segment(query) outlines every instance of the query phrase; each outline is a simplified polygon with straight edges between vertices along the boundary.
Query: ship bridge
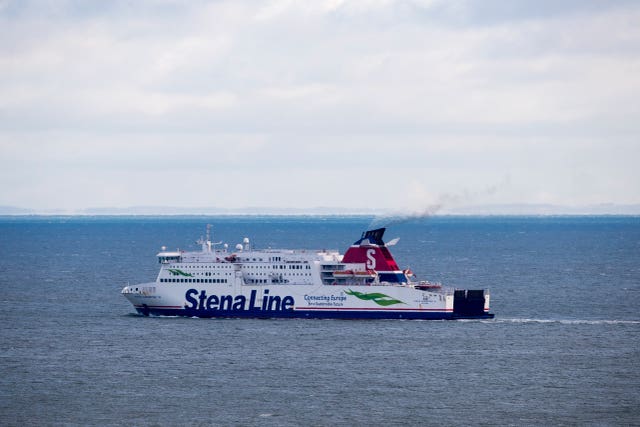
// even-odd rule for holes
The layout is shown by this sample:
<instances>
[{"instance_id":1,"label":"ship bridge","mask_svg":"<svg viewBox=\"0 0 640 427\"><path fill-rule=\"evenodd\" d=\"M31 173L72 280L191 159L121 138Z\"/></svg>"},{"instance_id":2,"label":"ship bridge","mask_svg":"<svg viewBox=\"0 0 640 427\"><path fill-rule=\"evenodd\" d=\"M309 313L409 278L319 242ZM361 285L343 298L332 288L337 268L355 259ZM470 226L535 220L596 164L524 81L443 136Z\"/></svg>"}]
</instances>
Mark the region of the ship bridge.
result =
<instances>
[{"instance_id":1,"label":"ship bridge","mask_svg":"<svg viewBox=\"0 0 640 427\"><path fill-rule=\"evenodd\" d=\"M181 262L182 258L182 253L178 251L162 251L157 254L159 264L169 264L179 262Z\"/></svg>"}]
</instances>

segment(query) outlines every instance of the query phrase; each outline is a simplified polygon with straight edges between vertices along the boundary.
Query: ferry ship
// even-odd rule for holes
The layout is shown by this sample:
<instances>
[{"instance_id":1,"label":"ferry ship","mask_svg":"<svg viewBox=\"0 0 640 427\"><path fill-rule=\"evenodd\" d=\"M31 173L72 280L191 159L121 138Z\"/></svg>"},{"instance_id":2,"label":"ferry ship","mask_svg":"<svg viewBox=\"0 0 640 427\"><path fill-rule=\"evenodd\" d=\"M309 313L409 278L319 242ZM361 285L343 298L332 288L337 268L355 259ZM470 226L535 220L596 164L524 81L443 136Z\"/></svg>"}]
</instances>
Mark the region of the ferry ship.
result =
<instances>
[{"instance_id":1,"label":"ferry ship","mask_svg":"<svg viewBox=\"0 0 640 427\"><path fill-rule=\"evenodd\" d=\"M136 311L143 315L205 317L300 318L375 319L485 319L495 317L489 310L490 295L488 289L472 290L457 289L426 281L417 281L411 270L401 270L388 249L400 239L395 239L386 244L383 240L385 228L368 230L342 254L335 250L308 250L254 249L247 237L230 252L227 244L219 248L211 241L209 225L207 235L196 242L202 247L199 251L167 251L165 246L157 255L160 271L154 282L126 286L121 292L133 305Z\"/></svg>"}]
</instances>

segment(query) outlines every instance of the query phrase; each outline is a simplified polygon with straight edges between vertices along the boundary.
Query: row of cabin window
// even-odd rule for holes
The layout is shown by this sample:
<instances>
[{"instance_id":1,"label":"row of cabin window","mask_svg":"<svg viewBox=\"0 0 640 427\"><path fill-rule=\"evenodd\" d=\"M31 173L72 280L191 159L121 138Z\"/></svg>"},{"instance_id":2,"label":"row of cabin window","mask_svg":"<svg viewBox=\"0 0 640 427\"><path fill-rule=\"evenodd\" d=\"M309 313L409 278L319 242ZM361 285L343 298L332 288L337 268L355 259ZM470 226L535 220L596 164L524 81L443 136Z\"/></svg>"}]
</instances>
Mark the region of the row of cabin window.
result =
<instances>
[{"instance_id":1,"label":"row of cabin window","mask_svg":"<svg viewBox=\"0 0 640 427\"><path fill-rule=\"evenodd\" d=\"M287 273L283 276L285 277L298 276L311 276L311 273ZM266 273L248 273L246 274L250 274L253 276L264 276L269 275ZM281 277L284 275L282 274L280 274Z\"/></svg>"},{"instance_id":2,"label":"row of cabin window","mask_svg":"<svg viewBox=\"0 0 640 427\"><path fill-rule=\"evenodd\" d=\"M287 265L289 266L281 265L272 265L273 269L303 269L303 266L301 265ZM304 265L305 269L310 269L312 268L308 265ZM267 268L265 267L257 267L260 268Z\"/></svg>"},{"instance_id":3,"label":"row of cabin window","mask_svg":"<svg viewBox=\"0 0 640 427\"><path fill-rule=\"evenodd\" d=\"M303 269L303 265L272 265L271 268L276 270L281 269ZM254 269L269 269L269 266L263 266L265 265L259 266L245 265L245 268ZM308 265L304 265L305 269L309 270L312 268Z\"/></svg>"},{"instance_id":4,"label":"row of cabin window","mask_svg":"<svg viewBox=\"0 0 640 427\"><path fill-rule=\"evenodd\" d=\"M176 278L166 279L162 278L161 277L160 282L166 283L168 282L181 283L227 283L227 279L190 279Z\"/></svg>"},{"instance_id":5,"label":"row of cabin window","mask_svg":"<svg viewBox=\"0 0 640 427\"><path fill-rule=\"evenodd\" d=\"M279 283L284 283L284 281L276 279L269 280L263 279L249 279L251 278L247 279L246 278L245 282L250 284L254 284Z\"/></svg>"},{"instance_id":6,"label":"row of cabin window","mask_svg":"<svg viewBox=\"0 0 640 427\"><path fill-rule=\"evenodd\" d=\"M177 265L173 265L168 267L175 268L179 268L187 270L198 269L210 269L213 267L206 265L199 266L197 265L193 265L185 266L184 264L181 264ZM232 268L232 266L222 265L218 265L213 268L220 270L218 269L227 269Z\"/></svg>"},{"instance_id":7,"label":"row of cabin window","mask_svg":"<svg viewBox=\"0 0 640 427\"><path fill-rule=\"evenodd\" d=\"M204 273L198 272L193 272L193 271L189 274L196 275L201 275L210 276L214 274L221 274L223 273L215 272L217 273L209 272L202 272ZM230 271L223 274L226 275L231 275ZM191 270L186 270L189 271Z\"/></svg>"},{"instance_id":8,"label":"row of cabin window","mask_svg":"<svg viewBox=\"0 0 640 427\"><path fill-rule=\"evenodd\" d=\"M185 269L208 269L212 267L209 265L191 265L185 266L185 265L181 263L177 265L171 265L171 267L179 267ZM216 270L217 269L228 269L233 267L229 265L215 265Z\"/></svg>"}]
</instances>

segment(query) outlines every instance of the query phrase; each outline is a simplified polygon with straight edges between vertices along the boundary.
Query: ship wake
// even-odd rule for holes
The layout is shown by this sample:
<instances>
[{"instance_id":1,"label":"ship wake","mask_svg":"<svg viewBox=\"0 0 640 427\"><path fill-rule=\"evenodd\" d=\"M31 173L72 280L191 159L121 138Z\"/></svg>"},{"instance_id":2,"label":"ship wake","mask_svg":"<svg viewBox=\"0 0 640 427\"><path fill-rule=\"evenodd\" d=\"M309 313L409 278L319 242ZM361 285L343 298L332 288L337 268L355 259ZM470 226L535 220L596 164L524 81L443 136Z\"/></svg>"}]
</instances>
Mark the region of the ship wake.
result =
<instances>
[{"instance_id":1,"label":"ship wake","mask_svg":"<svg viewBox=\"0 0 640 427\"><path fill-rule=\"evenodd\" d=\"M549 319L527 318L500 318L490 321L497 323L508 323L531 324L551 324L574 325L640 325L640 320L614 319Z\"/></svg>"}]
</instances>

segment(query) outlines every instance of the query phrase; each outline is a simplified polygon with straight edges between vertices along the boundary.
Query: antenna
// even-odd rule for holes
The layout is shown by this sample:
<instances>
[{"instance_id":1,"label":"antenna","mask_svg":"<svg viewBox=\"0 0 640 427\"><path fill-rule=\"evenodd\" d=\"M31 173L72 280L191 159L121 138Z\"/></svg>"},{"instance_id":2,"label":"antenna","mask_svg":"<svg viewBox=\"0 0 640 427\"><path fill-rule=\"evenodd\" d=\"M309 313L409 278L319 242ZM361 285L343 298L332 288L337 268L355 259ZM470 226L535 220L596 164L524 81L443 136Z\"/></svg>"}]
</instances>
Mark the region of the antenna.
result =
<instances>
[{"instance_id":1,"label":"antenna","mask_svg":"<svg viewBox=\"0 0 640 427\"><path fill-rule=\"evenodd\" d=\"M212 245L211 240L211 225L207 223L206 230L206 239L203 239L201 235L200 239L195 243L201 244L202 248L202 252L211 252Z\"/></svg>"}]
</instances>

